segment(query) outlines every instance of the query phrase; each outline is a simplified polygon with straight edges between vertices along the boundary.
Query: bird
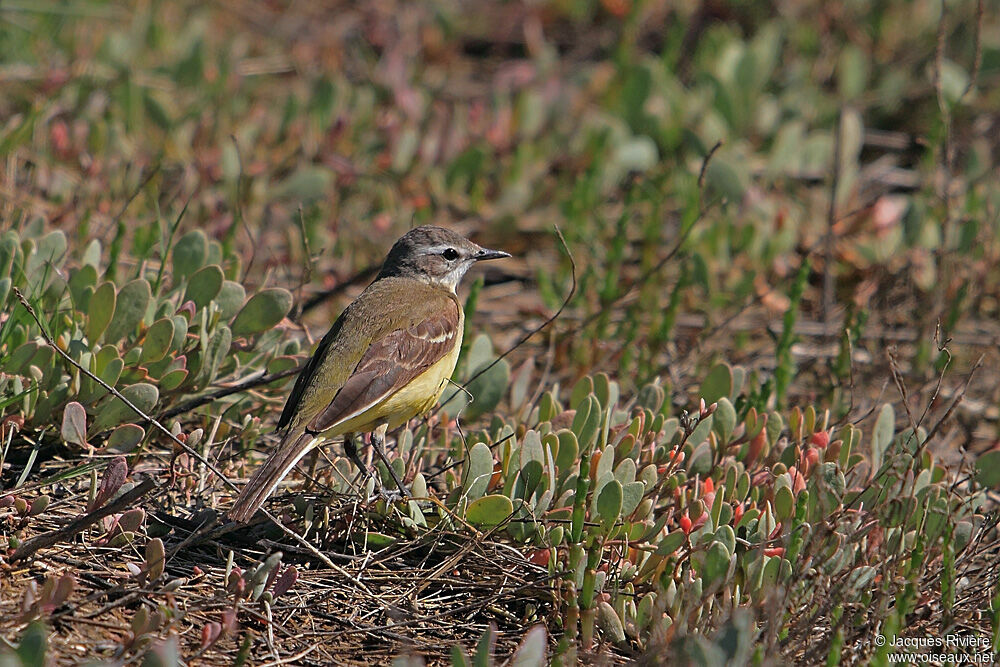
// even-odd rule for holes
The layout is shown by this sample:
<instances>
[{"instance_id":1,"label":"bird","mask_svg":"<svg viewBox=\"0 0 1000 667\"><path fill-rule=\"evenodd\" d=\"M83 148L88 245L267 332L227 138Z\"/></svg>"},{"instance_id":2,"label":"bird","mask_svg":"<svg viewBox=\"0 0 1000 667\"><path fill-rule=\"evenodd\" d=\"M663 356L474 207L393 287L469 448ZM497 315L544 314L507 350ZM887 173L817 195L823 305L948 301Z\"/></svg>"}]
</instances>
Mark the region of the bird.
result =
<instances>
[{"instance_id":1,"label":"bird","mask_svg":"<svg viewBox=\"0 0 1000 667\"><path fill-rule=\"evenodd\" d=\"M412 228L393 244L375 280L340 314L299 374L279 418L276 431L284 432L278 445L247 482L227 515L232 521L247 523L303 455L337 436L344 436L344 450L364 474L369 473L357 454L356 435L370 433L373 448L386 465L401 494L406 495L406 489L385 457L383 446L385 433L434 408L456 367L463 337L464 311L455 290L466 273L476 262L510 257L510 253L484 248L449 229L429 225Z\"/></svg>"}]
</instances>

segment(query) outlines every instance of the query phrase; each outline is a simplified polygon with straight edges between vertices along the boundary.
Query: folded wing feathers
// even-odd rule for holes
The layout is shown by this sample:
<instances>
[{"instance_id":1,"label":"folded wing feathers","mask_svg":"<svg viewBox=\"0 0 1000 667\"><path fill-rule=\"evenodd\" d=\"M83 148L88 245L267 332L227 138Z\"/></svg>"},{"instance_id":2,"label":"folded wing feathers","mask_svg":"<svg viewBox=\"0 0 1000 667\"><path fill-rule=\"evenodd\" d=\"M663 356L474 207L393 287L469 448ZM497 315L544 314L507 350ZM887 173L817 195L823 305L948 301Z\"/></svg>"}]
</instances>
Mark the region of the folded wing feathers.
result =
<instances>
[{"instance_id":1,"label":"folded wing feathers","mask_svg":"<svg viewBox=\"0 0 1000 667\"><path fill-rule=\"evenodd\" d=\"M360 413L401 389L448 353L453 347L458 324L457 305L440 315L428 318L409 328L393 331L371 345L350 377L328 406L307 424L308 431L319 432L328 430Z\"/></svg>"}]
</instances>

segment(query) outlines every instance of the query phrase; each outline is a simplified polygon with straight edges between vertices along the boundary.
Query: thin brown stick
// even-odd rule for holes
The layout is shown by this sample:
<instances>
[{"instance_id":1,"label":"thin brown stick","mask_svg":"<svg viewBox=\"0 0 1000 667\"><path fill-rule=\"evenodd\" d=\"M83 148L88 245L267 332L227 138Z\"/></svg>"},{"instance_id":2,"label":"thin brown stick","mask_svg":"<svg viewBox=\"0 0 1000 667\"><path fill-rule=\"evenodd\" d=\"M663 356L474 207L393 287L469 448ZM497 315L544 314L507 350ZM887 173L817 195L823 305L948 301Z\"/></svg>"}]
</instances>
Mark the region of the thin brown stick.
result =
<instances>
[{"instance_id":1,"label":"thin brown stick","mask_svg":"<svg viewBox=\"0 0 1000 667\"><path fill-rule=\"evenodd\" d=\"M155 484L154 479L146 477L140 484L113 501L79 517L64 527L41 534L24 542L8 560L12 563L28 558L41 549L50 547L59 542L71 538L106 517L132 506L154 488Z\"/></svg>"},{"instance_id":2,"label":"thin brown stick","mask_svg":"<svg viewBox=\"0 0 1000 667\"><path fill-rule=\"evenodd\" d=\"M242 154L238 140L235 135L229 135L236 152L238 165L238 172L236 186L235 208L240 222L243 226L250 242L251 248L251 252L249 261L243 271L243 276L244 282L254 263L257 252L257 243L252 230L246 220L243 209L242 200L243 187L245 178Z\"/></svg>"},{"instance_id":3,"label":"thin brown stick","mask_svg":"<svg viewBox=\"0 0 1000 667\"><path fill-rule=\"evenodd\" d=\"M981 354L977 361L969 372L961 389L940 419L935 424L929 432L925 441L928 442L936 435L942 426L950 417L963 399L969 386L970 386L973 378L977 370L982 366L985 356Z\"/></svg>"},{"instance_id":4,"label":"thin brown stick","mask_svg":"<svg viewBox=\"0 0 1000 667\"><path fill-rule=\"evenodd\" d=\"M935 253L935 266L938 279L938 287L935 293L934 315L940 319L945 308L947 291L950 285L949 239L954 220L953 208L951 200L952 172L952 114L944 95L942 76L947 38L947 3L942 0L936 43L933 74L933 83L944 132L941 141L940 168L943 172L940 195L944 210L940 225L940 243Z\"/></svg>"},{"instance_id":5,"label":"thin brown stick","mask_svg":"<svg viewBox=\"0 0 1000 667\"><path fill-rule=\"evenodd\" d=\"M842 157L842 127L844 120L844 112L842 108L834 128L833 165L829 196L830 198L827 217L827 227L824 244L823 296L822 311L824 323L828 323L832 316L834 301L834 286L833 267L834 245L834 228L837 217L836 212Z\"/></svg>"},{"instance_id":6,"label":"thin brown stick","mask_svg":"<svg viewBox=\"0 0 1000 667\"><path fill-rule=\"evenodd\" d=\"M202 406L221 398L259 386L268 384L296 374L302 369L301 365L294 368L268 374L263 373L263 371L254 373L237 383L227 387L222 387L216 390L188 400L158 414L159 420L166 420Z\"/></svg>"},{"instance_id":7,"label":"thin brown stick","mask_svg":"<svg viewBox=\"0 0 1000 667\"><path fill-rule=\"evenodd\" d=\"M981 68L983 52L982 47L982 28L984 13L984 0L978 0L977 5L975 22L974 43L974 57L973 64L968 83L961 96L960 100L965 98L976 85Z\"/></svg>"}]
</instances>

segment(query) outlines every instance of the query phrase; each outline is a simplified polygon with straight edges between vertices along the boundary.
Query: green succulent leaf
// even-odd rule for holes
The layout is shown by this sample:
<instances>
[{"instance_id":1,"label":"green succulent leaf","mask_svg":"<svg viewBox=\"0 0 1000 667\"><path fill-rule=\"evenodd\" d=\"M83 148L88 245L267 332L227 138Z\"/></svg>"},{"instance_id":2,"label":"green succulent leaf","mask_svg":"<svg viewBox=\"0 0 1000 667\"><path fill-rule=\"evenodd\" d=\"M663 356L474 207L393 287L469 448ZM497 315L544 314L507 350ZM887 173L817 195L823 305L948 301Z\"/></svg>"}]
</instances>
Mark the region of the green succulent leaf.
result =
<instances>
[{"instance_id":1,"label":"green succulent leaf","mask_svg":"<svg viewBox=\"0 0 1000 667\"><path fill-rule=\"evenodd\" d=\"M599 493L597 504L598 513L601 517L602 523L606 529L614 525L621 514L623 505L623 488L620 482L613 479L605 484Z\"/></svg>"},{"instance_id":2,"label":"green succulent leaf","mask_svg":"<svg viewBox=\"0 0 1000 667\"><path fill-rule=\"evenodd\" d=\"M599 430L602 410L596 395L590 393L582 400L574 418L572 429L577 436L581 451L591 451L596 441Z\"/></svg>"},{"instance_id":3,"label":"green succulent leaf","mask_svg":"<svg viewBox=\"0 0 1000 667\"><path fill-rule=\"evenodd\" d=\"M204 308L214 299L218 296L223 285L224 275L221 266L214 264L203 267L191 275L188 281L183 298L184 301L192 301L199 308Z\"/></svg>"},{"instance_id":4,"label":"green succulent leaf","mask_svg":"<svg viewBox=\"0 0 1000 667\"><path fill-rule=\"evenodd\" d=\"M710 370L703 381L698 395L705 400L706 404L710 404L716 402L721 398L730 396L733 390L733 376L731 367L725 363L719 363Z\"/></svg>"},{"instance_id":5,"label":"green succulent leaf","mask_svg":"<svg viewBox=\"0 0 1000 667\"><path fill-rule=\"evenodd\" d=\"M145 279L136 279L123 286L117 296L113 318L104 333L105 340L109 343L116 343L136 330L145 315L151 296L151 287Z\"/></svg>"},{"instance_id":6,"label":"green succulent leaf","mask_svg":"<svg viewBox=\"0 0 1000 667\"><path fill-rule=\"evenodd\" d=\"M175 327L172 318L161 318L152 324L147 331L143 340L142 350L139 362L144 364L159 361L164 358L170 349L174 338Z\"/></svg>"},{"instance_id":7,"label":"green succulent leaf","mask_svg":"<svg viewBox=\"0 0 1000 667\"><path fill-rule=\"evenodd\" d=\"M133 451L143 439L145 435L144 429L136 424L129 423L121 425L114 430L109 437L105 448L110 452L124 454Z\"/></svg>"},{"instance_id":8,"label":"green succulent leaf","mask_svg":"<svg viewBox=\"0 0 1000 667\"><path fill-rule=\"evenodd\" d=\"M659 540L657 544L656 553L658 555L668 556L674 554L679 547L686 541L687 537L683 531L679 530L675 530L670 533Z\"/></svg>"},{"instance_id":9,"label":"green succulent leaf","mask_svg":"<svg viewBox=\"0 0 1000 667\"><path fill-rule=\"evenodd\" d=\"M385 548L395 543L397 539L386 534L374 531L367 531L365 534L366 543L370 549L376 550Z\"/></svg>"},{"instance_id":10,"label":"green succulent leaf","mask_svg":"<svg viewBox=\"0 0 1000 667\"><path fill-rule=\"evenodd\" d=\"M622 516L630 516L636 509L642 500L645 489L645 485L640 481L623 484L623 499L621 512Z\"/></svg>"},{"instance_id":11,"label":"green succulent leaf","mask_svg":"<svg viewBox=\"0 0 1000 667\"><path fill-rule=\"evenodd\" d=\"M514 510L511 499L503 495L496 494L482 497L470 503L466 511L466 519L471 525L489 527L498 525L512 515Z\"/></svg>"},{"instance_id":12,"label":"green succulent leaf","mask_svg":"<svg viewBox=\"0 0 1000 667\"><path fill-rule=\"evenodd\" d=\"M98 432L121 424L139 417L132 408L116 397L110 397L98 412L93 427ZM159 397L159 393L156 387L147 383L138 383L121 389L121 394L138 408L147 414L154 408Z\"/></svg>"},{"instance_id":13,"label":"green succulent leaf","mask_svg":"<svg viewBox=\"0 0 1000 667\"><path fill-rule=\"evenodd\" d=\"M246 295L245 288L240 284L226 279L223 283L215 299L220 311L220 317L224 320L229 320L238 313L244 304Z\"/></svg>"},{"instance_id":14,"label":"green succulent leaf","mask_svg":"<svg viewBox=\"0 0 1000 667\"><path fill-rule=\"evenodd\" d=\"M891 404L885 404L881 409L877 418L872 438L872 464L873 470L878 470L881 466L883 462L885 453L893 439L895 424L895 412Z\"/></svg>"},{"instance_id":15,"label":"green succulent leaf","mask_svg":"<svg viewBox=\"0 0 1000 667\"><path fill-rule=\"evenodd\" d=\"M719 438L720 443L727 444L733 433L737 422L737 416L736 411L733 405L727 397L723 396L717 400L717 408L713 415L713 423L712 428Z\"/></svg>"},{"instance_id":16,"label":"green succulent leaf","mask_svg":"<svg viewBox=\"0 0 1000 667\"><path fill-rule=\"evenodd\" d=\"M1000 488L1000 450L993 450L985 453L978 457L975 464L976 474L977 481L982 485L994 488Z\"/></svg>"},{"instance_id":17,"label":"green succulent leaf","mask_svg":"<svg viewBox=\"0 0 1000 667\"><path fill-rule=\"evenodd\" d=\"M485 414L494 410L500 402L505 394L509 383L511 370L510 365L506 360L501 360L470 382L466 388L474 399L464 410L463 417L472 422ZM476 369L472 374L474 378L485 366Z\"/></svg>"},{"instance_id":18,"label":"green succulent leaf","mask_svg":"<svg viewBox=\"0 0 1000 667\"><path fill-rule=\"evenodd\" d=\"M232 323L232 335L236 337L255 335L269 330L281 321L291 309L293 302L293 296L289 291L281 288L267 288L253 295L238 313Z\"/></svg>"},{"instance_id":19,"label":"green succulent leaf","mask_svg":"<svg viewBox=\"0 0 1000 667\"><path fill-rule=\"evenodd\" d=\"M475 500L482 497L485 493L492 475L494 467L493 455L488 445L480 441L471 447L469 454L466 471L465 493L470 500Z\"/></svg>"},{"instance_id":20,"label":"green succulent leaf","mask_svg":"<svg viewBox=\"0 0 1000 667\"><path fill-rule=\"evenodd\" d=\"M556 466L560 472L567 471L571 469L578 459L579 455L579 444L575 433L567 429L562 429L556 433L559 441L559 446L555 461Z\"/></svg>"},{"instance_id":21,"label":"green succulent leaf","mask_svg":"<svg viewBox=\"0 0 1000 667\"><path fill-rule=\"evenodd\" d=\"M204 265L208 255L208 239L202 230L196 229L182 236L173 247L172 258L174 283L177 284L200 269Z\"/></svg>"},{"instance_id":22,"label":"green succulent leaf","mask_svg":"<svg viewBox=\"0 0 1000 667\"><path fill-rule=\"evenodd\" d=\"M705 555L701 576L705 585L709 587L721 582L728 572L731 556L725 544L716 541L711 543Z\"/></svg>"},{"instance_id":23,"label":"green succulent leaf","mask_svg":"<svg viewBox=\"0 0 1000 667\"><path fill-rule=\"evenodd\" d=\"M117 295L114 284L110 282L103 282L95 291L90 299L85 331L88 341L93 345L98 342L111 321L115 312Z\"/></svg>"},{"instance_id":24,"label":"green succulent leaf","mask_svg":"<svg viewBox=\"0 0 1000 667\"><path fill-rule=\"evenodd\" d=\"M597 616L597 622L603 632L612 640L616 643L623 643L625 639L624 627L621 619L611 604L606 601L602 600L598 603Z\"/></svg>"},{"instance_id":25,"label":"green succulent leaf","mask_svg":"<svg viewBox=\"0 0 1000 667\"><path fill-rule=\"evenodd\" d=\"M183 368L179 368L168 371L160 378L159 383L160 388L166 392L172 391L181 386L189 375L189 371Z\"/></svg>"},{"instance_id":26,"label":"green succulent leaf","mask_svg":"<svg viewBox=\"0 0 1000 667\"><path fill-rule=\"evenodd\" d=\"M84 407L79 403L74 401L68 403L64 409L61 431L62 438L67 442L80 446L87 444L87 438L86 413Z\"/></svg>"}]
</instances>

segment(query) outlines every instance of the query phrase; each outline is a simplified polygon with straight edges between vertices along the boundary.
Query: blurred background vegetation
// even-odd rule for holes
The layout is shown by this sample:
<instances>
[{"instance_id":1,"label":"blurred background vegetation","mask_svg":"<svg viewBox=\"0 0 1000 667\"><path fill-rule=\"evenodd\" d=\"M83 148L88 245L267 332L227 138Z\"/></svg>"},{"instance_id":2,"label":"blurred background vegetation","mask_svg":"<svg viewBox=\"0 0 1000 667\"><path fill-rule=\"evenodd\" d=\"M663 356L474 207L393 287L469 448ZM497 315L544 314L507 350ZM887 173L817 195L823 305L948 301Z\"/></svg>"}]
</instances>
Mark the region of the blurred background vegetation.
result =
<instances>
[{"instance_id":1,"label":"blurred background vegetation","mask_svg":"<svg viewBox=\"0 0 1000 667\"><path fill-rule=\"evenodd\" d=\"M211 431L215 442L235 438L221 462L230 476L246 476L247 449L258 448L282 404L287 378L192 407L188 401L261 374L293 370L347 301L367 284L392 241L416 223L446 225L516 257L489 267L471 290L475 308L466 355L457 376L461 381L534 330L569 300L555 322L512 352L462 417L466 427L497 414L522 434L544 392L565 401L580 379L606 372L630 400L651 385L664 391L652 413L698 412L698 398L729 396L738 416L814 405L814 424L874 426L882 402L896 403L899 425L916 426L912 413L935 419L933 456L958 467L997 443L1000 397L1000 187L1000 14L994 1L666 2L659 0L551 0L536 2L101 2L40 0L0 3L0 285L5 457L2 489L66 465L64 447L111 433L102 453L129 452L152 431L89 379L65 370L12 292L18 286L62 348L153 414L177 418L175 432ZM130 458L130 466L164 470L171 445L160 454ZM48 462L45 429L63 436Z\"/></svg>"}]
</instances>

